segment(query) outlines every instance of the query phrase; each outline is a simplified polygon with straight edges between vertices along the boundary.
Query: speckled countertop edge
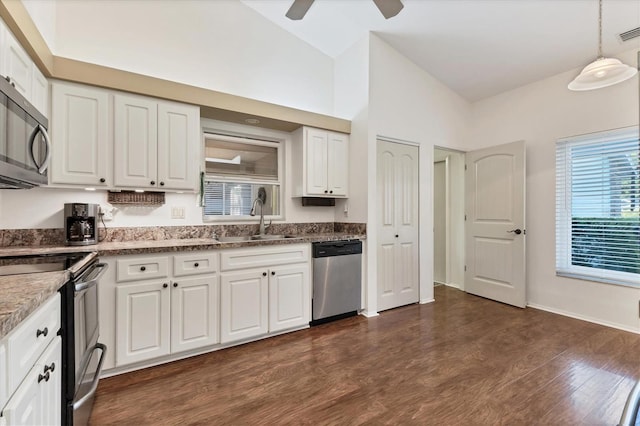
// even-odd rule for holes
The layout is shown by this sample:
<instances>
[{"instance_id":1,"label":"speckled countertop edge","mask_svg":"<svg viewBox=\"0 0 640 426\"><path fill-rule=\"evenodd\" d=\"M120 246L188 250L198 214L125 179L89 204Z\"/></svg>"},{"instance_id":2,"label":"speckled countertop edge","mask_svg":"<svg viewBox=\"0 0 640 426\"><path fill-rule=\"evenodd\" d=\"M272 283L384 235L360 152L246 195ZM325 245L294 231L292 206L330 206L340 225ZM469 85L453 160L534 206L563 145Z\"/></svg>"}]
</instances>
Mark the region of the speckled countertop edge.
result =
<instances>
[{"instance_id":1,"label":"speckled countertop edge","mask_svg":"<svg viewBox=\"0 0 640 426\"><path fill-rule=\"evenodd\" d=\"M366 235L342 233L330 233L326 234L309 234L291 238L267 240L257 240L237 242L221 242L211 239L182 239L160 240L144 240L121 242L108 242L87 246L50 246L6 247L0 248L0 257L37 255L42 254L49 254L94 252L101 256L108 256L168 252L176 252L264 246L307 243L327 241L366 239ZM51 272L0 277L0 339L4 338L16 326L25 319L42 304L58 291L61 286L69 280L69 272Z\"/></svg>"},{"instance_id":2,"label":"speckled countertop edge","mask_svg":"<svg viewBox=\"0 0 640 426\"><path fill-rule=\"evenodd\" d=\"M0 339L2 339L12 331L18 324L24 320L41 305L54 295L63 284L68 281L69 274L65 271L61 272L50 272L34 274L18 275L0 277Z\"/></svg>"}]
</instances>

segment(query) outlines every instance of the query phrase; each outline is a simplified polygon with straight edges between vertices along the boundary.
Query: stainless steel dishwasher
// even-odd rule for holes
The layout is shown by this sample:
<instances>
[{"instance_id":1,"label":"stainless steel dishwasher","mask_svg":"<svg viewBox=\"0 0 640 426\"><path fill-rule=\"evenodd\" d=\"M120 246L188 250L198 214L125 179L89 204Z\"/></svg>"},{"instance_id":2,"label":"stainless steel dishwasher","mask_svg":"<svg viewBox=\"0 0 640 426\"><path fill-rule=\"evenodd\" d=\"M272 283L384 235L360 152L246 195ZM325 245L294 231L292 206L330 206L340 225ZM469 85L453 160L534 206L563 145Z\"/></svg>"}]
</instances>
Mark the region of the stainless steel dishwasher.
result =
<instances>
[{"instance_id":1,"label":"stainless steel dishwasher","mask_svg":"<svg viewBox=\"0 0 640 426\"><path fill-rule=\"evenodd\" d=\"M361 280L362 242L357 240L339 241L312 243L313 271L313 288L312 319L311 326L357 314L361 306Z\"/></svg>"}]
</instances>

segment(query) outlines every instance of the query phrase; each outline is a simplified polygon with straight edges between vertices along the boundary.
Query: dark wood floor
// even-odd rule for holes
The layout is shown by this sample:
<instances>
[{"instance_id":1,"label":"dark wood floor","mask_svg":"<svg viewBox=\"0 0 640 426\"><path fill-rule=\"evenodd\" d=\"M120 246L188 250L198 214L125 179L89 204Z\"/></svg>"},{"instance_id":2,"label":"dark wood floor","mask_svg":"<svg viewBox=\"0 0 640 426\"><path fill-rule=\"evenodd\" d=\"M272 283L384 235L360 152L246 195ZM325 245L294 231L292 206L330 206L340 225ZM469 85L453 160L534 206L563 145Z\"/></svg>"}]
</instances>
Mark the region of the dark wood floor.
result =
<instances>
[{"instance_id":1,"label":"dark wood floor","mask_svg":"<svg viewBox=\"0 0 640 426\"><path fill-rule=\"evenodd\" d=\"M532 309L522 310L466 294L451 288L436 287L436 303L410 306L385 312L375 318L356 317L269 339L141 371L101 380L92 417L92 424L143 425L269 425L282 424L305 425L406 424L446 425L617 424L626 398L636 380L640 379L640 336Z\"/></svg>"}]
</instances>

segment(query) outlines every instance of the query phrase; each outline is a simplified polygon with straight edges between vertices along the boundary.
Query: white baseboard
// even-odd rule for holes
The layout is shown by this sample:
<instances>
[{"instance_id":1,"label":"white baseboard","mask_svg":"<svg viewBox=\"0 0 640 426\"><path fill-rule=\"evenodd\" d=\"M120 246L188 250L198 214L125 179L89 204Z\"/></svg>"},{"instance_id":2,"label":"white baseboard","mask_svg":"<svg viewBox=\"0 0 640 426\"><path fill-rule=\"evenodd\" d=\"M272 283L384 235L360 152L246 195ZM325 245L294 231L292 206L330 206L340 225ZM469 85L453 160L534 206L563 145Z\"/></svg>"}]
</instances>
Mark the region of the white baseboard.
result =
<instances>
[{"instance_id":1,"label":"white baseboard","mask_svg":"<svg viewBox=\"0 0 640 426\"><path fill-rule=\"evenodd\" d=\"M368 318L379 316L379 313L374 311L375 312L370 312L366 310L362 310L364 311L360 312L360 315L362 315Z\"/></svg>"},{"instance_id":2,"label":"white baseboard","mask_svg":"<svg viewBox=\"0 0 640 426\"><path fill-rule=\"evenodd\" d=\"M421 299L419 302L419 304L425 304L435 302L435 299L431 298L433 299Z\"/></svg>"},{"instance_id":3,"label":"white baseboard","mask_svg":"<svg viewBox=\"0 0 640 426\"><path fill-rule=\"evenodd\" d=\"M576 319L621 330L629 332L636 334L640 334L640 329L634 329L627 326L615 323L604 321L589 317L565 311L558 309L530 303L528 303L527 307L540 310Z\"/></svg>"},{"instance_id":4,"label":"white baseboard","mask_svg":"<svg viewBox=\"0 0 640 426\"><path fill-rule=\"evenodd\" d=\"M461 290L461 286L457 284L453 283L445 283L446 286L460 290Z\"/></svg>"}]
</instances>

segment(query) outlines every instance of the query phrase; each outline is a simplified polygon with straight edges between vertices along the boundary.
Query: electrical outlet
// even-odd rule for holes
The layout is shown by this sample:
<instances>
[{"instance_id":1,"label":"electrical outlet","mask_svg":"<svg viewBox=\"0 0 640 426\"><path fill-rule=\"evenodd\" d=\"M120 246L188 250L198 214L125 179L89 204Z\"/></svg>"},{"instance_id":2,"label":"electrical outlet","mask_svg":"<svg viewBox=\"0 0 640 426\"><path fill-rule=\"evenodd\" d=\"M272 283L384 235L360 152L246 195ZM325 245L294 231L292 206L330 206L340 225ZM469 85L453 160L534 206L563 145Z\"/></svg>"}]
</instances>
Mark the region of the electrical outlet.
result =
<instances>
[{"instance_id":1,"label":"electrical outlet","mask_svg":"<svg viewBox=\"0 0 640 426\"><path fill-rule=\"evenodd\" d=\"M100 206L100 214L103 221L109 221L113 220L113 213L115 209L111 207Z\"/></svg>"},{"instance_id":2,"label":"electrical outlet","mask_svg":"<svg viewBox=\"0 0 640 426\"><path fill-rule=\"evenodd\" d=\"M171 218L174 219L185 219L185 208L181 206L173 206L171 209Z\"/></svg>"}]
</instances>

